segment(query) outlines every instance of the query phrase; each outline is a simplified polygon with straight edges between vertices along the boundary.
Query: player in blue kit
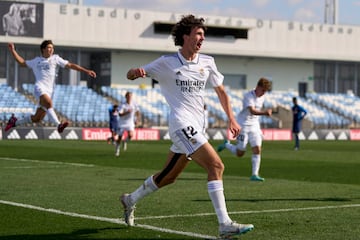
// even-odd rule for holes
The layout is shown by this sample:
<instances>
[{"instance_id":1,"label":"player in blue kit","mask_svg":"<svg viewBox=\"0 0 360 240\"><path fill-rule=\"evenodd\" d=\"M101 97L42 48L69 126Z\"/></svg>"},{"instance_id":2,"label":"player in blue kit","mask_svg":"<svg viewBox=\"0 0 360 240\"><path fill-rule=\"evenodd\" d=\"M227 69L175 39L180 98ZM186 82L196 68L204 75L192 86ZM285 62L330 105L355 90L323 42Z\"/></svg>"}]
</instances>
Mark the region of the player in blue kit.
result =
<instances>
[{"instance_id":1,"label":"player in blue kit","mask_svg":"<svg viewBox=\"0 0 360 240\"><path fill-rule=\"evenodd\" d=\"M302 121L306 115L307 113L307 112L302 106L298 105L296 97L293 97L293 104L292 109L293 117L292 132L294 136L295 144L294 150L299 150L300 146L300 142L298 134L299 134L302 128Z\"/></svg>"},{"instance_id":2,"label":"player in blue kit","mask_svg":"<svg viewBox=\"0 0 360 240\"><path fill-rule=\"evenodd\" d=\"M108 138L107 139L108 144L114 144L115 142L115 138L117 134L118 126L118 117L119 119L118 105L116 104L112 105L111 105L108 110L109 114L109 129L111 133L111 136Z\"/></svg>"}]
</instances>

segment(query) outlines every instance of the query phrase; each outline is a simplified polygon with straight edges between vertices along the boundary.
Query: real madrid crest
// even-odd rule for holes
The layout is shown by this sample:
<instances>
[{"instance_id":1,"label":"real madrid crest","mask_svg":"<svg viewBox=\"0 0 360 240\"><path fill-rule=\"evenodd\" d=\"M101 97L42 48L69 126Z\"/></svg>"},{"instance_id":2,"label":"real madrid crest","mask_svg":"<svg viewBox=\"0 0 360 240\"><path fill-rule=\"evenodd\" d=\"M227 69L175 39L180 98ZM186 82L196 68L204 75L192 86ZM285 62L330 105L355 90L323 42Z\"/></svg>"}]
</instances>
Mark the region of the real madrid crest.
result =
<instances>
[{"instance_id":1,"label":"real madrid crest","mask_svg":"<svg viewBox=\"0 0 360 240\"><path fill-rule=\"evenodd\" d=\"M199 72L201 76L205 76L205 72L203 68L202 67L199 71Z\"/></svg>"},{"instance_id":2,"label":"real madrid crest","mask_svg":"<svg viewBox=\"0 0 360 240\"><path fill-rule=\"evenodd\" d=\"M192 138L189 140L192 144L196 144L197 143L196 139Z\"/></svg>"}]
</instances>

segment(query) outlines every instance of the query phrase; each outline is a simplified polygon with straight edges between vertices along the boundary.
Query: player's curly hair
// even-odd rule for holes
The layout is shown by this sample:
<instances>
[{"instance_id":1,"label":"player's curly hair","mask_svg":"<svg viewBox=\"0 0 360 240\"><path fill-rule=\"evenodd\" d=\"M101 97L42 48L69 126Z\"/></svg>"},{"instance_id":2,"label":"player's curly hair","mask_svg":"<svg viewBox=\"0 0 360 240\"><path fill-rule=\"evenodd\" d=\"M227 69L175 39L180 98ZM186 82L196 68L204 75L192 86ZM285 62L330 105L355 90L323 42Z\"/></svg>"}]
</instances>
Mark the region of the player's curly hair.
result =
<instances>
[{"instance_id":1,"label":"player's curly hair","mask_svg":"<svg viewBox=\"0 0 360 240\"><path fill-rule=\"evenodd\" d=\"M47 45L52 44L53 46L53 44L52 40L45 40L41 43L40 47L40 51L41 51L47 47Z\"/></svg>"},{"instance_id":2,"label":"player's curly hair","mask_svg":"<svg viewBox=\"0 0 360 240\"><path fill-rule=\"evenodd\" d=\"M207 28L204 24L205 20L202 18L197 18L193 15L189 14L190 15L183 16L181 20L174 25L172 29L171 34L172 35L174 40L175 46L183 46L184 42L183 37L183 35L190 35L191 32L194 27L201 27L205 32Z\"/></svg>"}]
</instances>

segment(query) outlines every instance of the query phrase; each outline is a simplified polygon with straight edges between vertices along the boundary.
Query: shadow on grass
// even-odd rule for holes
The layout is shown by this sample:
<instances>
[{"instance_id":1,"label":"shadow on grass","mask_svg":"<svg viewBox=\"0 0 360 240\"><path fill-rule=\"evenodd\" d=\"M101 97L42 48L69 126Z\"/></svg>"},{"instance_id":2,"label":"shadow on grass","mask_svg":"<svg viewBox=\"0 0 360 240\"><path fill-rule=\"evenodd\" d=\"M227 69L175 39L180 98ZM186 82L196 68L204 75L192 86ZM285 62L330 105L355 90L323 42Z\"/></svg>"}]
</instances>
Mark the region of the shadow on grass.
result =
<instances>
[{"instance_id":1,"label":"shadow on grass","mask_svg":"<svg viewBox=\"0 0 360 240\"><path fill-rule=\"evenodd\" d=\"M0 240L86 240L96 240L100 239L113 240L121 240L125 239L129 240L142 239L149 239L144 237L129 238L129 234L126 234L126 236L121 236L123 231L127 230L127 228L123 228L111 228L89 229L81 229L73 232L67 233L59 233L37 234L22 234L16 235L0 236ZM118 231L118 237L114 237L114 231ZM108 235L108 237L105 236Z\"/></svg>"}]
</instances>

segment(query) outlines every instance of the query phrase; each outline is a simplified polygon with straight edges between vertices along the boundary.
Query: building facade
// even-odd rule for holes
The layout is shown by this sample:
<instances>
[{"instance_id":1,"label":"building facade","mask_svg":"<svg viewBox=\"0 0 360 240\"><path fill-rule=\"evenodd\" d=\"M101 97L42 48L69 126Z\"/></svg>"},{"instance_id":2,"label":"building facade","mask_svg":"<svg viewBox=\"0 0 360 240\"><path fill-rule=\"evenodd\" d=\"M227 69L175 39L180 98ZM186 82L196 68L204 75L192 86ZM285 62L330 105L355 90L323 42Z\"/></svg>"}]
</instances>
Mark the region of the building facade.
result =
<instances>
[{"instance_id":1,"label":"building facade","mask_svg":"<svg viewBox=\"0 0 360 240\"><path fill-rule=\"evenodd\" d=\"M45 39L52 39L55 45L55 51L64 58L84 66L95 70L99 77L95 80L77 72L64 70L59 71L57 83L74 85L84 84L97 90L102 86L129 84L152 86L148 78L133 82L125 80L128 68L140 66L164 54L177 51L170 34L171 26L186 13L170 12L155 12L142 10L66 4L48 3L44 1L0 1L0 14L2 18L2 28L0 32L0 80L21 91L23 83L33 82L34 78L29 70L19 68L7 51L7 42L13 42L21 55L28 59L40 54L39 44ZM202 52L214 56L219 69L225 76L225 84L232 88L248 89L254 87L258 79L264 75L272 80L274 90L299 90L300 95L307 91L338 93L352 92L356 95L360 95L360 67L359 62L360 50L357 46L357 41L360 37L360 26L268 20L264 19L202 15L209 27Z\"/></svg>"}]
</instances>

